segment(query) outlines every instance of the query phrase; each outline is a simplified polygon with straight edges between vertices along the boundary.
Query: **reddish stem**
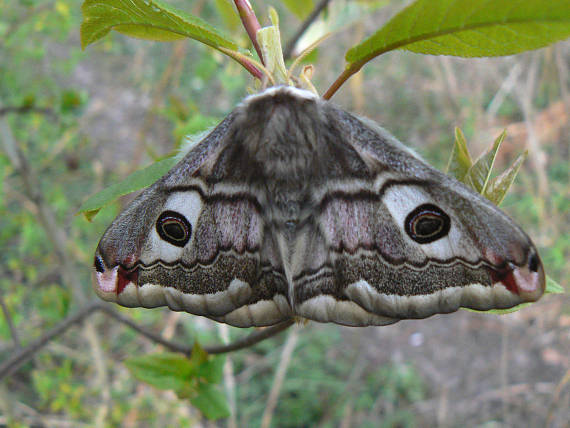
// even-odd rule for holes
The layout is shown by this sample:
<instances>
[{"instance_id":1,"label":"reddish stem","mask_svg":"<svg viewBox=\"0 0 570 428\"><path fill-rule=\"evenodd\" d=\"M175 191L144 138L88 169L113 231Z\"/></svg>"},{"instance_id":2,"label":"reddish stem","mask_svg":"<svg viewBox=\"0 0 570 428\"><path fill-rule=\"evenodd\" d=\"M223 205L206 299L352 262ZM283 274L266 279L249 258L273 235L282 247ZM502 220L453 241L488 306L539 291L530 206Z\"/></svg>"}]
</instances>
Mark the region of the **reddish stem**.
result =
<instances>
[{"instance_id":1,"label":"reddish stem","mask_svg":"<svg viewBox=\"0 0 570 428\"><path fill-rule=\"evenodd\" d=\"M248 0L233 0L239 13L241 21L244 26L255 49L260 59L262 64L265 65L263 56L259 45L257 41L256 36L257 32L261 27L253 9L251 5Z\"/></svg>"}]
</instances>

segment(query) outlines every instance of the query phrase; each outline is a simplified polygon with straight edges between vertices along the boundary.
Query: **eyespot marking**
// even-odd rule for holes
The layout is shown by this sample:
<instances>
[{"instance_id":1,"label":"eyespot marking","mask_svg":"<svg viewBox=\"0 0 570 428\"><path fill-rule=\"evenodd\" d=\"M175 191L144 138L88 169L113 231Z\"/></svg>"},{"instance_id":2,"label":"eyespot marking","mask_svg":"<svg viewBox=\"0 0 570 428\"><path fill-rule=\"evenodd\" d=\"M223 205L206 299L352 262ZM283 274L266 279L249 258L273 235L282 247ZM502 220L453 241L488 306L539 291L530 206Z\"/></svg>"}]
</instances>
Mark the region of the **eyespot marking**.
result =
<instances>
[{"instance_id":1,"label":"eyespot marking","mask_svg":"<svg viewBox=\"0 0 570 428\"><path fill-rule=\"evenodd\" d=\"M96 255L98 256L95 256L94 263L95 270L100 273L104 273L105 271L104 265L100 256Z\"/></svg>"},{"instance_id":2,"label":"eyespot marking","mask_svg":"<svg viewBox=\"0 0 570 428\"><path fill-rule=\"evenodd\" d=\"M174 211L164 211L159 217L156 222L156 230L161 239L173 245L180 247L184 247L191 237L192 228L186 217L179 213Z\"/></svg>"},{"instance_id":3,"label":"eyespot marking","mask_svg":"<svg viewBox=\"0 0 570 428\"><path fill-rule=\"evenodd\" d=\"M448 215L438 207L432 204L422 204L409 213L405 220L404 226L407 234L413 240L421 244L431 243L447 235L450 229L450 219Z\"/></svg>"}]
</instances>

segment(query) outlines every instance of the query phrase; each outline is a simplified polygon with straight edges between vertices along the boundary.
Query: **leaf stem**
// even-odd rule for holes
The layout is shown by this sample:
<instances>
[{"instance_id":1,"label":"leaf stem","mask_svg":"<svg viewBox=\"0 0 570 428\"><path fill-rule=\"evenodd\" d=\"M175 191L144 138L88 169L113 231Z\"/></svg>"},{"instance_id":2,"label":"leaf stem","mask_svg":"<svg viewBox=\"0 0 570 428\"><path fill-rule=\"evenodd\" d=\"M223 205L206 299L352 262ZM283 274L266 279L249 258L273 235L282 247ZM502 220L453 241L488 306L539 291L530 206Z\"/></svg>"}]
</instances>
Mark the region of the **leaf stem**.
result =
<instances>
[{"instance_id":1,"label":"leaf stem","mask_svg":"<svg viewBox=\"0 0 570 428\"><path fill-rule=\"evenodd\" d=\"M330 99L344 83L349 78L356 73L367 63L378 56L391 51L404 48L406 46L412 45L416 43L452 34L461 32L478 30L482 28L498 26L508 24L549 23L550 21L545 19L543 20L532 19L514 19L506 22L499 20L487 22L473 23L474 24L455 26L441 30L424 33L415 36L397 40L372 51L357 61L348 63L345 69L327 90L323 96L324 99ZM511 54L518 53L514 51L513 52L491 55L486 56L505 56ZM372 36L356 47L360 47L376 36ZM382 29L386 28L393 21L389 21ZM448 56L454 56L465 57L460 55L452 55L448 54ZM347 52L349 54L356 48L353 48Z\"/></svg>"},{"instance_id":2,"label":"leaf stem","mask_svg":"<svg viewBox=\"0 0 570 428\"><path fill-rule=\"evenodd\" d=\"M262 63L265 64L261 49L257 41L257 32L261 27L253 9L251 5L248 0L234 0L237 9L241 20L243 25L246 30L251 41Z\"/></svg>"},{"instance_id":3,"label":"leaf stem","mask_svg":"<svg viewBox=\"0 0 570 428\"><path fill-rule=\"evenodd\" d=\"M357 73L364 64L353 63L349 65L333 83L327 90L323 95L322 98L326 100L330 99L338 90L353 74ZM358 64L358 67L355 67L355 64Z\"/></svg>"}]
</instances>

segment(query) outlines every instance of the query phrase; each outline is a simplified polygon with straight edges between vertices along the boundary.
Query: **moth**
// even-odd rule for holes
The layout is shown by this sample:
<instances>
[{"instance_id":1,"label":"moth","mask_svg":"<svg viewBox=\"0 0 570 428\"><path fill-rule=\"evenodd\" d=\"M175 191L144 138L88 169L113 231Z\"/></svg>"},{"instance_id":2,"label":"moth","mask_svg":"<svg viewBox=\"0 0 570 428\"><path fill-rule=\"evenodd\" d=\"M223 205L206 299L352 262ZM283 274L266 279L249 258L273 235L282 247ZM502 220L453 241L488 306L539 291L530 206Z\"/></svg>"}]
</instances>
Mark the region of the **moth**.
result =
<instances>
[{"instance_id":1,"label":"moth","mask_svg":"<svg viewBox=\"0 0 570 428\"><path fill-rule=\"evenodd\" d=\"M169 307L240 327L267 326L294 317L353 326L384 325L403 319L424 318L439 313L450 313L462 307L484 310L509 307L539 299L545 288L544 270L535 246L524 232L497 207L456 180L429 166L382 128L368 120L357 117L307 91L281 85L248 97L163 177L140 194L110 225L96 249L93 274L95 291L102 299L130 307Z\"/></svg>"}]
</instances>

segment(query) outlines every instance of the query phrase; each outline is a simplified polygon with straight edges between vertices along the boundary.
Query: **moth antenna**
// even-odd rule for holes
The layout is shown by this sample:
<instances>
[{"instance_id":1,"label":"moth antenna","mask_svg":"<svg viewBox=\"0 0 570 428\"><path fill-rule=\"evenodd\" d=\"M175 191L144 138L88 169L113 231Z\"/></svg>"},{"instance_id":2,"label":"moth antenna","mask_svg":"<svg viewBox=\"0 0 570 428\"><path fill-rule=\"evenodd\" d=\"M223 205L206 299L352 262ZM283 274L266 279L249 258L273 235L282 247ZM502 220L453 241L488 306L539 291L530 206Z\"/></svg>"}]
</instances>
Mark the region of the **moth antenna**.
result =
<instances>
[{"instance_id":1,"label":"moth antenna","mask_svg":"<svg viewBox=\"0 0 570 428\"><path fill-rule=\"evenodd\" d=\"M239 59L247 61L259 68L273 85L275 85L275 80L270 72L264 65L252 58L239 52L228 49L220 47L218 49L234 59L239 60Z\"/></svg>"},{"instance_id":2,"label":"moth antenna","mask_svg":"<svg viewBox=\"0 0 570 428\"><path fill-rule=\"evenodd\" d=\"M321 37L311 44L300 53L296 58L290 67L287 74L288 79L290 79L295 69L303 59L313 51L319 45L331 36L334 33L327 33Z\"/></svg>"}]
</instances>

